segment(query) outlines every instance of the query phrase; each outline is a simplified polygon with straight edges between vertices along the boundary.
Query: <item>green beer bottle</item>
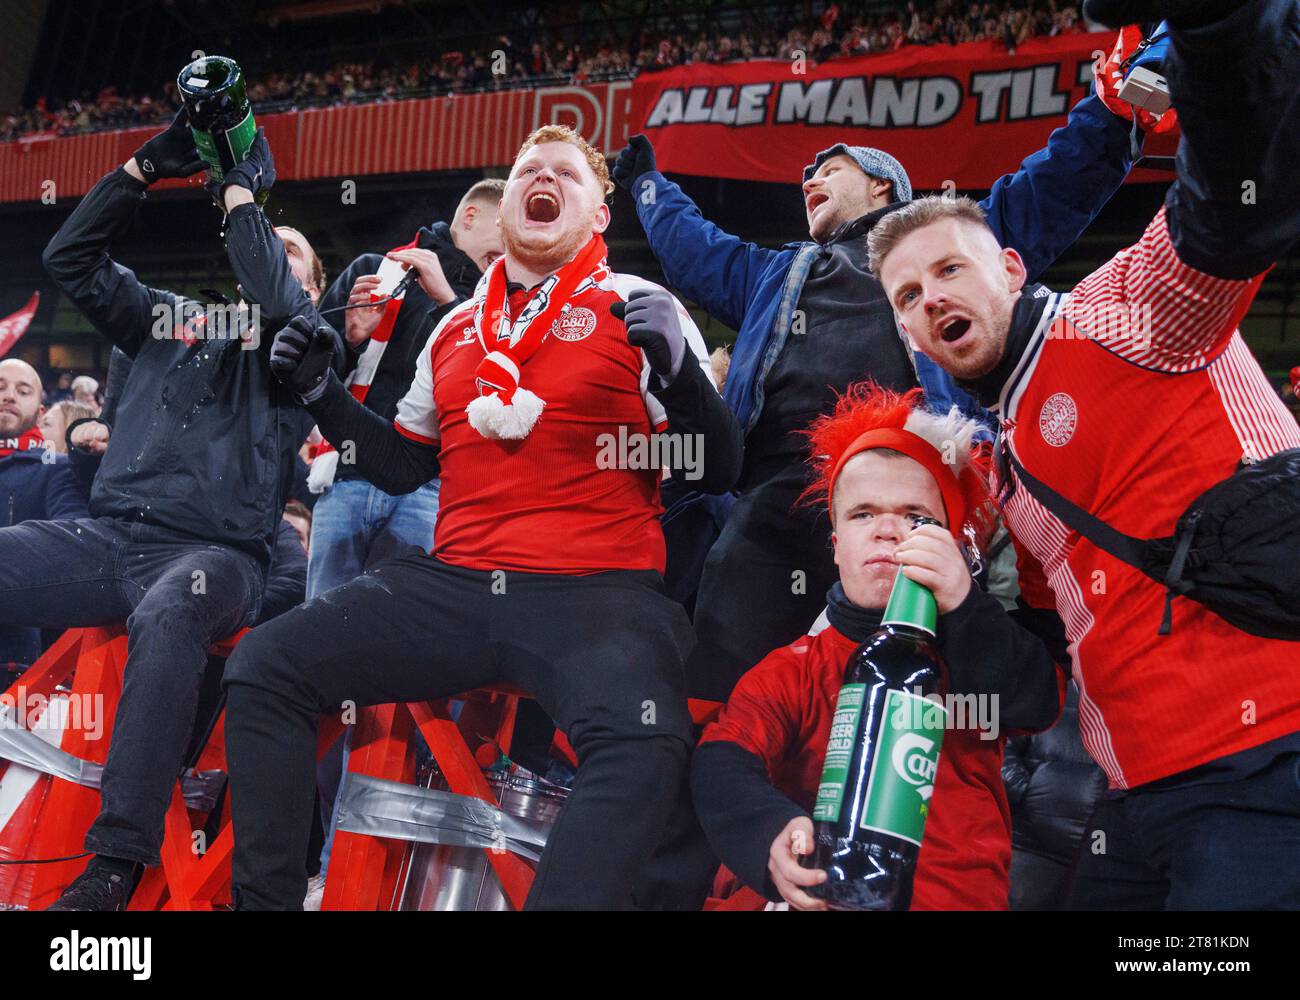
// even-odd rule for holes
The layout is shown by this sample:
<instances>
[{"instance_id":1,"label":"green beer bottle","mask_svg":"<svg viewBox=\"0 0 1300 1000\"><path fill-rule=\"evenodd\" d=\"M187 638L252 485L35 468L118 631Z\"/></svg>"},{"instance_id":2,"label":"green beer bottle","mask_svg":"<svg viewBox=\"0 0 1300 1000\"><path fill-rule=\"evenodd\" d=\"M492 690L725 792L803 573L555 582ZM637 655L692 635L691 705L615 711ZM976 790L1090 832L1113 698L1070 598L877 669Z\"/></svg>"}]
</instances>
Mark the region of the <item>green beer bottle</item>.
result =
<instances>
[{"instance_id":1,"label":"green beer bottle","mask_svg":"<svg viewBox=\"0 0 1300 1000\"><path fill-rule=\"evenodd\" d=\"M256 133L256 124L248 98L242 69L233 60L222 56L204 56L188 64L178 75L177 86L187 111L198 152L207 165L210 178L220 183L226 173L245 158ZM257 195L257 204L264 204L269 192L264 190Z\"/></svg>"},{"instance_id":2,"label":"green beer bottle","mask_svg":"<svg viewBox=\"0 0 1300 1000\"><path fill-rule=\"evenodd\" d=\"M813 811L815 850L801 859L805 866L827 870L827 881L806 891L838 910L904 910L910 907L914 874L937 771L947 712L941 702L926 696L947 694L947 671L933 643L937 611L932 592L904 576L900 567L879 629L850 655L837 701L822 774Z\"/></svg>"}]
</instances>

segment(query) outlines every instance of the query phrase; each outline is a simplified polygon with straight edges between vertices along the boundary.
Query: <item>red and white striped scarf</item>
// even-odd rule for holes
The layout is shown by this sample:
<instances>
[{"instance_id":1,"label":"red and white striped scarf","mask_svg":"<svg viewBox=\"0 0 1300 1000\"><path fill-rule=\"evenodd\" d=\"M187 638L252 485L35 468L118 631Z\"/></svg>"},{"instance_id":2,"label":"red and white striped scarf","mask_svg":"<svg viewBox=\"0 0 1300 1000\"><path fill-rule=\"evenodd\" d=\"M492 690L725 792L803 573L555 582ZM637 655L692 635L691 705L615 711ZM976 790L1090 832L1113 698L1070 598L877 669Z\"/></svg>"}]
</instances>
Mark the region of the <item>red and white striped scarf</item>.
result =
<instances>
[{"instance_id":1,"label":"red and white striped scarf","mask_svg":"<svg viewBox=\"0 0 1300 1000\"><path fill-rule=\"evenodd\" d=\"M540 416L546 402L521 386L522 368L546 340L555 323L572 308L570 299L607 276L606 246L601 235L595 233L574 258L534 288L518 317L510 318L504 257L496 259L484 274L475 291L474 325L485 354L474 373L480 395L467 406L468 422L486 438L517 440L526 437Z\"/></svg>"},{"instance_id":2,"label":"red and white striped scarf","mask_svg":"<svg viewBox=\"0 0 1300 1000\"><path fill-rule=\"evenodd\" d=\"M405 296L405 292L387 302L379 323L360 355L356 366L344 383L353 396L363 404L388 345ZM308 488L313 493L321 493L332 485L336 474L339 457L333 445L323 438L315 450L308 479ZM418 232L413 240L406 244L393 248L392 252L418 247L420 237Z\"/></svg>"}]
</instances>

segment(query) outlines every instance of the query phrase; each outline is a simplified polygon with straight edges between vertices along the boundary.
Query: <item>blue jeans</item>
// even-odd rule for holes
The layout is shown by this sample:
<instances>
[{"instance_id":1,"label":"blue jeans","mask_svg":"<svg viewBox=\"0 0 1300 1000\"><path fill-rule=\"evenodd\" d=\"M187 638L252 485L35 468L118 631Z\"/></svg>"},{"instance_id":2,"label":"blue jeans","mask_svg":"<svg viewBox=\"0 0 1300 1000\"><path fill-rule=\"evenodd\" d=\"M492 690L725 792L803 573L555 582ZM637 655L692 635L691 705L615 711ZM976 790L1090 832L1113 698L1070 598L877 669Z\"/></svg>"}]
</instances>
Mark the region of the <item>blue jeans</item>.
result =
<instances>
[{"instance_id":1,"label":"blue jeans","mask_svg":"<svg viewBox=\"0 0 1300 1000\"><path fill-rule=\"evenodd\" d=\"M355 578L368 568L399 553L408 546L416 546L427 553L432 550L441 483L436 479L410 494L394 497L382 492L364 480L337 480L315 505L313 512L306 590L308 600Z\"/></svg>"},{"instance_id":2,"label":"blue jeans","mask_svg":"<svg viewBox=\"0 0 1300 1000\"><path fill-rule=\"evenodd\" d=\"M308 601L353 579L371 567L415 545L426 553L432 550L441 484L436 479L408 495L390 496L364 480L337 480L317 502L313 511L306 589ZM326 871L332 846L338 788L347 762L347 738L345 734L320 761L316 771L326 838L321 852L321 874Z\"/></svg>"}]
</instances>

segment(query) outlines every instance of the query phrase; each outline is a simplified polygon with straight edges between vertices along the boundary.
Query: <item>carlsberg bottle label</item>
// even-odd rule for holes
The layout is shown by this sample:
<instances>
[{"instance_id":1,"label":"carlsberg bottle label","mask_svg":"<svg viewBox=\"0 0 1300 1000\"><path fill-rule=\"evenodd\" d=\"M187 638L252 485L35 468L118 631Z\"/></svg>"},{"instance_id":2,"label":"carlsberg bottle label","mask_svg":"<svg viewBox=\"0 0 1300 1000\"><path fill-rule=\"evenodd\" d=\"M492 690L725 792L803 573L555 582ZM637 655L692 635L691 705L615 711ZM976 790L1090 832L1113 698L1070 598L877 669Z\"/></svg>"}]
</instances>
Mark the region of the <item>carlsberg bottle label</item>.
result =
<instances>
[{"instance_id":1,"label":"carlsberg bottle label","mask_svg":"<svg viewBox=\"0 0 1300 1000\"><path fill-rule=\"evenodd\" d=\"M836 704L821 778L813 811L813 821L836 822L839 818L851 759L854 749L858 723L866 693L866 684L850 683L841 688Z\"/></svg>"},{"instance_id":2,"label":"carlsberg bottle label","mask_svg":"<svg viewBox=\"0 0 1300 1000\"><path fill-rule=\"evenodd\" d=\"M906 691L891 689L886 692L885 709L880 719L860 827L894 836L920 846L938 767L941 746L948 713L942 704Z\"/></svg>"},{"instance_id":3,"label":"carlsberg bottle label","mask_svg":"<svg viewBox=\"0 0 1300 1000\"><path fill-rule=\"evenodd\" d=\"M191 129L199 155L207 166L210 179L219 182L224 179L225 173L218 145L220 143L228 144L230 158L235 163L241 162L245 157L256 135L256 123L251 108L238 125L222 133L214 134L210 132L197 129Z\"/></svg>"}]
</instances>

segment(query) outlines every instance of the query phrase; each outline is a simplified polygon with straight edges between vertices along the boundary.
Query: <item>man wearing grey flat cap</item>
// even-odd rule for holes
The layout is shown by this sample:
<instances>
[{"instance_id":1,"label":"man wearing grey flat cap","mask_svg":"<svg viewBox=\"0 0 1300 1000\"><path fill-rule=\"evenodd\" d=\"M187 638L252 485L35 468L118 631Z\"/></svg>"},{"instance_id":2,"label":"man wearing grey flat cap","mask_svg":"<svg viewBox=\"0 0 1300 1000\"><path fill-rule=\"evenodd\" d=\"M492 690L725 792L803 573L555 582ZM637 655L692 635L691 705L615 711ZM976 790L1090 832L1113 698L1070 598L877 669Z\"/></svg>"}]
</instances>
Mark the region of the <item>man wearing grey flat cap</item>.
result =
<instances>
[{"instance_id":1,"label":"man wearing grey flat cap","mask_svg":"<svg viewBox=\"0 0 1300 1000\"><path fill-rule=\"evenodd\" d=\"M875 222L912 199L911 184L903 164L883 150L837 143L819 153L804 171L802 189L811 240L771 250L742 240L710 223L678 186L656 170L653 146L645 136L635 135L616 160L612 177L631 194L650 244L672 286L738 332L724 394L746 434L744 466L736 500L715 543L696 559L703 565L695 598L694 621L699 643L687 666L690 695L724 700L740 676L771 650L797 639L816 621L836 575L826 517L795 503L806 486L805 439L799 433L851 383L868 378L895 392L922 386L931 407L946 412L954 403L970 414L982 412L932 361L913 349L898 330L881 287L867 267L866 239ZM1130 123L1109 111L1095 95L1074 106L1066 125L1052 132L1045 148L1027 158L1016 173L1001 177L981 205L998 240L1023 252L1030 275L1040 274L1078 237L1121 184L1130 166ZM691 539L702 550L709 541Z\"/></svg>"}]
</instances>

